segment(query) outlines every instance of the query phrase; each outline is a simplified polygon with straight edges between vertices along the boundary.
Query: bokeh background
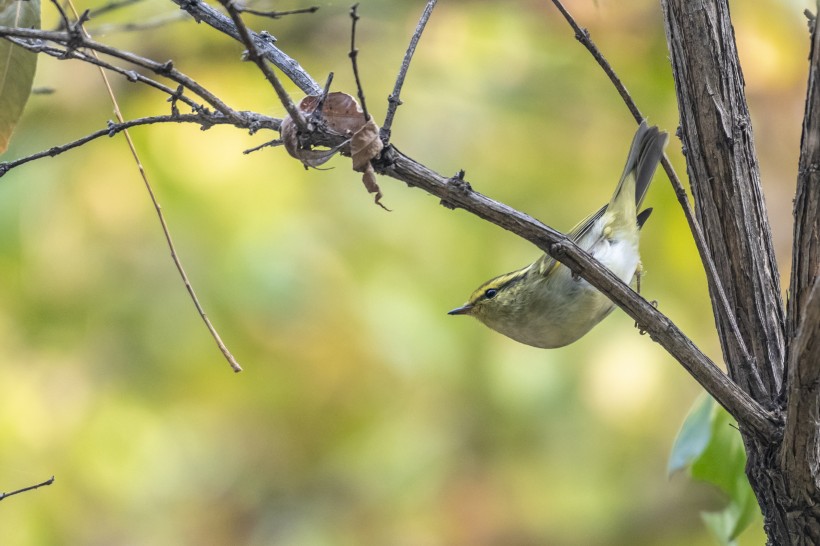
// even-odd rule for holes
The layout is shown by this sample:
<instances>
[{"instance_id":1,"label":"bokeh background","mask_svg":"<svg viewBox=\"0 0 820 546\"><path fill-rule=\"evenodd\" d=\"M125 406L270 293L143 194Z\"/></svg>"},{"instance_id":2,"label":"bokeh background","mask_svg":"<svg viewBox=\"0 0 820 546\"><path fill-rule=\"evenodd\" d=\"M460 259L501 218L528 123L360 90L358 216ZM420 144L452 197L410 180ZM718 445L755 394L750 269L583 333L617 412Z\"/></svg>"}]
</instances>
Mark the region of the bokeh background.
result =
<instances>
[{"instance_id":1,"label":"bokeh background","mask_svg":"<svg viewBox=\"0 0 820 546\"><path fill-rule=\"evenodd\" d=\"M72 545L687 545L713 545L698 513L723 506L719 492L664 470L673 438L700 390L690 377L619 310L571 347L548 351L521 346L467 319L447 316L482 280L529 263L539 252L523 240L395 181L379 179L390 214L375 206L345 158L334 158L329 171L306 171L279 148L243 155L242 151L277 136L216 127L152 126L132 131L192 282L210 317L246 371L233 375L200 321L170 260L155 213L122 138L102 139L75 151L14 169L0 183L0 492L57 476L54 485L0 503L0 544L11 546ZM564 230L610 198L636 125L610 84L548 1L441 1L416 52L393 130L398 148L447 176L463 168L474 188ZM807 67L806 1L734 2L735 31L744 68L764 186L785 287L788 278L791 217ZM138 33L117 31L124 22L167 17L177 11L170 2L147 0L88 23L105 41L175 65L236 107L282 117L283 109L253 65L241 62L239 44L189 19ZM675 133L677 113L659 5L654 1L575 0L566 3L604 51L650 120ZM643 232L644 291L712 357L720 361L702 269L669 183L659 174L646 200L656 210ZM33 96L5 159L20 157L103 128L113 112L96 68L43 57L35 84L55 93ZM271 21L248 17L254 29L267 29L321 83L334 70L334 90L354 91L349 63L349 2L321 2L319 13ZM378 120L424 1L364 0L360 5L359 58L369 106ZM128 118L168 112L164 96L114 77L116 93ZM764 544L760 520L739 540L744 545ZM672 139L668 151L680 173L685 173L678 140ZM255 6L283 9L310 5L296 0ZM45 27L57 23L51 5L44 5Z\"/></svg>"}]
</instances>

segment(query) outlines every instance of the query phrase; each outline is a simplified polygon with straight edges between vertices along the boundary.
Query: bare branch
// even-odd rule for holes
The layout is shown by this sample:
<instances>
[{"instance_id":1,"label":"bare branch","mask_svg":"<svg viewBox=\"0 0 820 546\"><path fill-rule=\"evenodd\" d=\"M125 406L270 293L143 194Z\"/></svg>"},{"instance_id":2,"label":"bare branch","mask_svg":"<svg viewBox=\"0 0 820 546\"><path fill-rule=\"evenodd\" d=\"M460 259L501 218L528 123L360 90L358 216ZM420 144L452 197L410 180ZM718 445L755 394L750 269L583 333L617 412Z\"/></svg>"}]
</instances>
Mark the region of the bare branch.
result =
<instances>
[{"instance_id":1,"label":"bare branch","mask_svg":"<svg viewBox=\"0 0 820 546\"><path fill-rule=\"evenodd\" d=\"M779 425L776 417L764 409L725 374L688 339L674 323L563 234L522 213L472 190L469 184L460 179L447 179L409 158L390 145L376 166L383 173L439 197L448 208L460 208L514 233L531 242L583 278L607 296L631 317L662 346L722 405L735 417L742 428L763 438L776 438Z\"/></svg>"},{"instance_id":2,"label":"bare branch","mask_svg":"<svg viewBox=\"0 0 820 546\"><path fill-rule=\"evenodd\" d=\"M178 83L189 89L208 103L215 109L236 122L241 123L240 114L225 104L222 100L192 79L174 68L171 61L160 63L107 45L68 31L48 31L0 26L0 37L16 37L36 41L30 46L35 47L39 45L37 41L48 41L62 45L67 50L72 50L76 52L78 48L87 48L96 52L123 60L136 66L144 68ZM87 57L80 60L89 62ZM134 80L140 79L135 75Z\"/></svg>"},{"instance_id":3,"label":"bare branch","mask_svg":"<svg viewBox=\"0 0 820 546\"><path fill-rule=\"evenodd\" d=\"M299 63L284 53L274 45L275 38L267 33L255 33L248 31L251 38L258 49L259 53L277 67L304 92L309 95L317 95L321 93L321 88L299 64ZM203 22L217 30L241 41L239 31L231 19L200 0L171 0L195 18L196 22Z\"/></svg>"},{"instance_id":4,"label":"bare branch","mask_svg":"<svg viewBox=\"0 0 820 546\"><path fill-rule=\"evenodd\" d=\"M229 14L234 23L239 34L240 39L244 44L247 49L247 59L255 63L268 81L273 87L280 101L301 132L307 132L307 126L301 112L292 101L289 95L276 75L268 65L265 59L261 54L257 47L249 30L242 19L237 9L233 0L220 0L220 2Z\"/></svg>"},{"instance_id":5,"label":"bare branch","mask_svg":"<svg viewBox=\"0 0 820 546\"><path fill-rule=\"evenodd\" d=\"M351 35L350 50L348 55L351 60L355 80L357 88L357 92L364 116L365 120L369 121L371 118L366 106L365 97L361 83L357 64L358 51L355 47L355 39L357 22L360 18L358 14L358 3L351 6L349 14L352 22L351 27Z\"/></svg>"},{"instance_id":6,"label":"bare branch","mask_svg":"<svg viewBox=\"0 0 820 546\"><path fill-rule=\"evenodd\" d=\"M52 477L45 481L37 484L9 492L0 493L0 501L11 496L37 489L41 487L48 486L54 483L55 479L53 475Z\"/></svg>"},{"instance_id":7,"label":"bare branch","mask_svg":"<svg viewBox=\"0 0 820 546\"><path fill-rule=\"evenodd\" d=\"M276 139L266 142L252 148L244 150L242 153L246 155L263 149L267 147L276 147L282 145L283 141L280 139Z\"/></svg>"},{"instance_id":8,"label":"bare branch","mask_svg":"<svg viewBox=\"0 0 820 546\"><path fill-rule=\"evenodd\" d=\"M60 60L73 59L92 64L123 76L130 82L139 82L154 88L167 94L175 100L185 103L195 111L203 110L204 106L194 101L182 93L132 70L127 70L107 62L93 55L89 55L82 51L63 47L55 47L46 45L42 42L8 37L9 41L32 52L45 54Z\"/></svg>"},{"instance_id":9,"label":"bare branch","mask_svg":"<svg viewBox=\"0 0 820 546\"><path fill-rule=\"evenodd\" d=\"M708 250L702 229L694 215L687 193L666 154L664 154L661 162L683 211L705 269L710 290L717 296L721 306L716 308L728 325L745 363L744 367L748 369L753 377L757 376L756 372L752 373L751 356L739 330L733 309L731 308L714 262ZM572 16L559 0L551 0L573 29L577 40L587 49L611 81L636 121L639 124L645 118L620 78L593 41L587 29L580 27Z\"/></svg>"},{"instance_id":10,"label":"bare branch","mask_svg":"<svg viewBox=\"0 0 820 546\"><path fill-rule=\"evenodd\" d=\"M230 125L240 128L252 130L263 128L277 130L281 120L265 117L257 114L245 113L245 125L238 125L234 122L220 115L199 112L191 114L155 116L140 118L120 123L109 122L108 127L92 133L73 141L14 160L0 163L0 178L12 169L35 160L47 157L53 157L105 136L111 137L131 127L161 123L191 123L199 125L204 130L216 125Z\"/></svg>"},{"instance_id":11,"label":"bare branch","mask_svg":"<svg viewBox=\"0 0 820 546\"><path fill-rule=\"evenodd\" d=\"M409 66L422 33L438 0L428 0L427 4L421 16L408 46L397 77L393 91L388 98L388 107L384 122L380 130L382 139L387 143L390 139L393 120L398 107L402 104L400 97L400 93L404 83Z\"/></svg>"}]
</instances>

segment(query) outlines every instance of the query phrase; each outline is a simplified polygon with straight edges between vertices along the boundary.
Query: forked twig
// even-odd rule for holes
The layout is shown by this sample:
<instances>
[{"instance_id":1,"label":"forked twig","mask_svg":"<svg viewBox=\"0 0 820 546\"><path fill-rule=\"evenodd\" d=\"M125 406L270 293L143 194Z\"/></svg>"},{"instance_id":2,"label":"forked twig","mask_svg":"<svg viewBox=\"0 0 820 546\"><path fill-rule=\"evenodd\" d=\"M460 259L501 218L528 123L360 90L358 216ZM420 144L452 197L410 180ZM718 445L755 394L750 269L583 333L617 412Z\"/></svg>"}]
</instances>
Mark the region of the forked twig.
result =
<instances>
[{"instance_id":1,"label":"forked twig","mask_svg":"<svg viewBox=\"0 0 820 546\"><path fill-rule=\"evenodd\" d=\"M437 3L437 0L428 0L427 4L421 16L408 46L397 77L393 91L388 98L388 107L384 122L380 130L380 135L385 144L390 140L392 124L397 108L403 103L400 99L400 95L410 63L422 33L433 10Z\"/></svg>"},{"instance_id":2,"label":"forked twig","mask_svg":"<svg viewBox=\"0 0 820 546\"><path fill-rule=\"evenodd\" d=\"M371 119L365 103L365 97L361 83L357 64L358 51L355 47L355 38L357 22L360 18L357 11L359 3L357 3L351 6L350 15L352 21L351 30L351 42L349 56L351 60L358 94L365 120L368 121Z\"/></svg>"},{"instance_id":3,"label":"forked twig","mask_svg":"<svg viewBox=\"0 0 820 546\"><path fill-rule=\"evenodd\" d=\"M37 489L41 487L48 486L54 483L55 479L53 475L52 477L47 480L37 484L9 492L0 493L0 501L11 496Z\"/></svg>"},{"instance_id":4,"label":"forked twig","mask_svg":"<svg viewBox=\"0 0 820 546\"><path fill-rule=\"evenodd\" d=\"M268 81L273 87L280 101L300 131L307 132L307 125L300 111L293 102L279 79L259 51L233 0L219 0L228 13L235 26L241 40L247 51L247 59L255 63Z\"/></svg>"},{"instance_id":5,"label":"forked twig","mask_svg":"<svg viewBox=\"0 0 820 546\"><path fill-rule=\"evenodd\" d=\"M745 342L740 333L738 325L721 282L714 262L706 244L704 235L699 223L693 214L688 195L670 162L668 158L664 153L661 163L672 185L677 198L682 208L708 276L720 302L720 306L732 331L745 362L749 366L750 376L760 383L759 375L752 364L752 359ZM636 121L640 123L644 117L624 85L609 63L591 39L588 31L579 26L575 20L559 0L551 0L574 30L576 39L585 47L608 76Z\"/></svg>"}]
</instances>

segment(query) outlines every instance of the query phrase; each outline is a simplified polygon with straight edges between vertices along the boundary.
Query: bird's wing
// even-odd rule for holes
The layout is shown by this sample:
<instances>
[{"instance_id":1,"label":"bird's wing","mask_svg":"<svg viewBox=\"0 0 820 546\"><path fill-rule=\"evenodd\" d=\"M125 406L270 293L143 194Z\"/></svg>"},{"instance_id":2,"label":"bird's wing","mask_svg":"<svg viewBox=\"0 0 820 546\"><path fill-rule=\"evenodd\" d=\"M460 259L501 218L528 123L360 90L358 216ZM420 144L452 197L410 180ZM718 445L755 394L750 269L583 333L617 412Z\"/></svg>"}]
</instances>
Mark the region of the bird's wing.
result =
<instances>
[{"instance_id":1,"label":"bird's wing","mask_svg":"<svg viewBox=\"0 0 820 546\"><path fill-rule=\"evenodd\" d=\"M607 205L605 205L597 211L593 213L583 220L567 233L568 237L577 243L587 234L592 227L603 215L607 209ZM534 265L541 275L547 276L558 264L556 260L547 254L538 259Z\"/></svg>"}]
</instances>

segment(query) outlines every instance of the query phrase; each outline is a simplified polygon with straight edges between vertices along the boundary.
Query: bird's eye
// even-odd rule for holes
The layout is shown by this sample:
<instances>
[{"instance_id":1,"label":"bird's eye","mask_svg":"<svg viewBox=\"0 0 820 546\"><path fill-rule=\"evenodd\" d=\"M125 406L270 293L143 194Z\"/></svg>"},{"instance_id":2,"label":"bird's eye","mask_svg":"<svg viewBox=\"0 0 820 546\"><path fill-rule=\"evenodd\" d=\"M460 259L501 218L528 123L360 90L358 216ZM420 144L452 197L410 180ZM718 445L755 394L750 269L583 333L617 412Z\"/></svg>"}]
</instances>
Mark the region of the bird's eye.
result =
<instances>
[{"instance_id":1,"label":"bird's eye","mask_svg":"<svg viewBox=\"0 0 820 546\"><path fill-rule=\"evenodd\" d=\"M491 299L495 297L496 296L498 291L495 289L490 288L486 290L484 294L487 299Z\"/></svg>"}]
</instances>

